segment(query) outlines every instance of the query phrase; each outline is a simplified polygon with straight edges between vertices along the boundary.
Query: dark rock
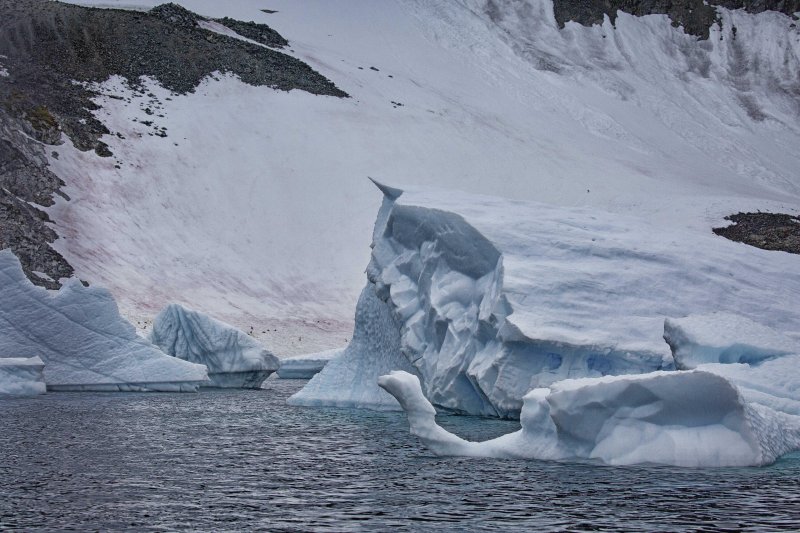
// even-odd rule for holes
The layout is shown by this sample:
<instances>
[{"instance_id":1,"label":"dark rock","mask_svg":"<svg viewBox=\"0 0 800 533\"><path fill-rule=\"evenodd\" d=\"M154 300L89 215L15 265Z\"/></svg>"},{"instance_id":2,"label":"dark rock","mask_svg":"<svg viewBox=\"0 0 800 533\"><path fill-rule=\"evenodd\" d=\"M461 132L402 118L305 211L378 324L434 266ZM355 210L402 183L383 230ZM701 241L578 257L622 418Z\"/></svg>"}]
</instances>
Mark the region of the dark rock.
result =
<instances>
[{"instance_id":1,"label":"dark rock","mask_svg":"<svg viewBox=\"0 0 800 533\"><path fill-rule=\"evenodd\" d=\"M728 216L726 220L732 221L733 225L713 229L713 233L735 241L740 242L764 249L782 251L796 254L800 254L800 217L787 214L775 213L740 213Z\"/></svg>"},{"instance_id":2,"label":"dark rock","mask_svg":"<svg viewBox=\"0 0 800 533\"><path fill-rule=\"evenodd\" d=\"M12 248L32 282L50 288L58 288L58 279L73 275L72 267L50 246L57 236L46 213L34 206L52 206L54 193L66 197L59 189L65 184L48 169L46 145L61 144L63 132L79 150L93 150L104 158L113 155L101 137L110 133L91 113L99 107L91 100L96 95L86 83L106 81L111 75L122 75L134 89L141 87L140 77L150 76L175 93L191 92L204 78L215 71L237 74L246 84L269 86L279 90L299 89L315 94L342 97L349 96L297 58L264 47L202 29L197 23L202 17L175 4L164 4L146 12L88 8L47 0L1 0L0 5L0 55L8 76L0 77L0 248ZM233 29L251 39L285 47L284 38L265 25L225 20ZM32 272L39 271L56 281L47 280ZM167 136L163 130L156 135Z\"/></svg>"},{"instance_id":3,"label":"dark rock","mask_svg":"<svg viewBox=\"0 0 800 533\"><path fill-rule=\"evenodd\" d=\"M242 36L267 46L278 48L282 48L288 46L289 42L277 32L265 24L259 24L252 21L248 22L244 22L226 17L220 19L216 19L216 21L234 31Z\"/></svg>"}]
</instances>

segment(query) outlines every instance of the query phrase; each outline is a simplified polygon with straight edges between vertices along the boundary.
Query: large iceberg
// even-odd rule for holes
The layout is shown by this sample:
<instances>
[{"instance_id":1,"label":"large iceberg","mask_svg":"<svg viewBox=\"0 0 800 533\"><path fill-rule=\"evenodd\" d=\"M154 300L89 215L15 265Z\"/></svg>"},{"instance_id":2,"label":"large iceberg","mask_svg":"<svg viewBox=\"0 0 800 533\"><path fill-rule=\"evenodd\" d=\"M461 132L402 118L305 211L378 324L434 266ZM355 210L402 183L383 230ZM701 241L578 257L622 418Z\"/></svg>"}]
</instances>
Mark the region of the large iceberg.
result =
<instances>
[{"instance_id":1,"label":"large iceberg","mask_svg":"<svg viewBox=\"0 0 800 533\"><path fill-rule=\"evenodd\" d=\"M757 466L771 463L783 454L800 448L800 417L776 411L762 405L748 402L737 387L724 377L704 370L654 372L642 375L562 380L547 388L534 389L525 395L520 420L522 428L516 432L483 442L466 441L438 426L435 421L436 410L424 396L417 377L402 371L393 372L379 378L379 385L397 398L407 414L412 431L434 453L441 455L559 460L589 459L616 465L652 463L680 466Z\"/></svg>"},{"instance_id":2,"label":"large iceberg","mask_svg":"<svg viewBox=\"0 0 800 533\"><path fill-rule=\"evenodd\" d=\"M378 376L392 370L405 370L419 377L423 392L434 405L462 413L517 418L527 392L565 379L637 374L677 368L669 345L664 342L664 318L716 312L734 313L796 336L800 327L800 308L795 297L800 291L800 257L765 251L718 238L709 231L662 227L646 219L605 213L589 208L570 208L445 191L400 190L380 185L385 197L376 221L366 285L357 306L354 342L289 401L295 404L400 408L376 386Z\"/></svg>"},{"instance_id":3,"label":"large iceberg","mask_svg":"<svg viewBox=\"0 0 800 533\"><path fill-rule=\"evenodd\" d=\"M321 371L330 361L343 353L344 349L339 348L320 352L287 357L280 360L280 367L275 374L280 378L285 379L309 379Z\"/></svg>"},{"instance_id":4,"label":"large iceberg","mask_svg":"<svg viewBox=\"0 0 800 533\"><path fill-rule=\"evenodd\" d=\"M25 277L18 260L9 250L0 251L0 354L12 354L16 357L39 357L45 362L44 377L48 390L141 391L195 391L208 380L206 367L170 357L136 334L135 327L120 316L114 299L107 290L95 287L85 287L76 279L70 279L59 291L51 291L35 286Z\"/></svg>"},{"instance_id":5,"label":"large iceberg","mask_svg":"<svg viewBox=\"0 0 800 533\"><path fill-rule=\"evenodd\" d=\"M38 356L29 358L0 358L0 398L7 396L31 396L46 393L46 387L43 374L44 363Z\"/></svg>"},{"instance_id":6,"label":"large iceberg","mask_svg":"<svg viewBox=\"0 0 800 533\"><path fill-rule=\"evenodd\" d=\"M252 337L234 327L198 312L187 309L177 304L170 304L161 311L154 320L150 336L150 340L168 354L182 360L203 364L208 368L211 387L230 388L260 388L264 380L280 366L279 360Z\"/></svg>"}]
</instances>

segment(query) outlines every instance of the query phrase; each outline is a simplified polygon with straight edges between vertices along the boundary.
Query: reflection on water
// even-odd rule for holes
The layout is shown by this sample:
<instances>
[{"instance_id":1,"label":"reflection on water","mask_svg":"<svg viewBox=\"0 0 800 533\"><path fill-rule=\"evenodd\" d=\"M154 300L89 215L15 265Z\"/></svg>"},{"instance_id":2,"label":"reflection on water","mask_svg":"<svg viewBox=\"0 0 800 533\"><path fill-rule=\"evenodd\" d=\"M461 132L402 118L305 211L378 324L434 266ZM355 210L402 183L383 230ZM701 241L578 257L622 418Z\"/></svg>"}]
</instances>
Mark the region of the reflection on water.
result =
<instances>
[{"instance_id":1,"label":"reflection on water","mask_svg":"<svg viewBox=\"0 0 800 533\"><path fill-rule=\"evenodd\" d=\"M312 409L286 406L285 399L303 385L304 381L270 380L263 391L205 391L198 394L135 394L52 393L38 398L0 401L0 529L199 530L209 531L266 529L271 531L324 530L567 530L614 529L659 531L696 529L800 529L800 455L787 458L770 467L758 469L682 469L659 467L613 468L593 465L486 459L436 458L411 437L403 414L331 409ZM465 437L483 439L518 429L513 422L451 416L442 418L443 425Z\"/></svg>"}]
</instances>

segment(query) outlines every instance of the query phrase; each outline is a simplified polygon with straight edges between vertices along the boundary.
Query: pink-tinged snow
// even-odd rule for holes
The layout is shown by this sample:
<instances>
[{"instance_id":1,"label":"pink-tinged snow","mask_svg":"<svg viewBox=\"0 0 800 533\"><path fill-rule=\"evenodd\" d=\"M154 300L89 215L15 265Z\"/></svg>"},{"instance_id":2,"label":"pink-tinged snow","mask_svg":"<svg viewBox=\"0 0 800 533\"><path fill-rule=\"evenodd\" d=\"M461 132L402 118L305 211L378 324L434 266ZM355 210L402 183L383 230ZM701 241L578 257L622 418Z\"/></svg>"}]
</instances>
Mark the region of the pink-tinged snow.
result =
<instances>
[{"instance_id":1,"label":"pink-tinged snow","mask_svg":"<svg viewBox=\"0 0 800 533\"><path fill-rule=\"evenodd\" d=\"M505 2L251 1L180 1L200 14L266 22L290 41L289 53L303 59L353 97L341 99L248 86L226 75L205 81L194 94L175 96L152 84L149 88L164 105L153 116L143 113L150 98L131 95L118 79L103 85L104 94L131 97L131 103L101 96L98 115L114 134L105 138L116 158L102 159L62 145L52 167L66 180L71 202L61 201L50 211L63 238L56 243L83 279L109 287L128 316L143 320L174 300L252 332L277 354L312 352L341 345L350 335L354 307L369 257L370 229L381 198L366 175L400 186L429 185L570 207L584 207L647 217L657 225L706 233L728 213L754 209L796 212L800 209L800 106L791 94L800 84L800 40L788 17L772 13L753 15L722 10L723 25L704 42L671 27L665 16L618 16L615 29L608 23L588 28L573 24L557 31L549 1ZM112 7L152 7L157 1L77 2ZM167 138L147 135L154 130L132 119L167 127Z\"/></svg>"}]
</instances>

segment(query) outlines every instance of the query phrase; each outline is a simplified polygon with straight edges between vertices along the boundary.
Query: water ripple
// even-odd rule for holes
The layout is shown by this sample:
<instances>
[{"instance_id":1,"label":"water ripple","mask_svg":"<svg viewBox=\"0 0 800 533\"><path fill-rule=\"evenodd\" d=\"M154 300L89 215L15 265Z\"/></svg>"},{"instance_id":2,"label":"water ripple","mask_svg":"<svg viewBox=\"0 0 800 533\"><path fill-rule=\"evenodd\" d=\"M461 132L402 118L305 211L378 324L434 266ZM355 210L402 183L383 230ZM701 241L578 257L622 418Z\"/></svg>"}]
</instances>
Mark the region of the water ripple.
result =
<instances>
[{"instance_id":1,"label":"water ripple","mask_svg":"<svg viewBox=\"0 0 800 533\"><path fill-rule=\"evenodd\" d=\"M331 409L317 410L287 406L284 400L305 382L276 379L264 391L222 391L193 394L132 394L52 393L38 398L0 401L0 529L5 530L228 531L251 530L286 531L459 531L520 530L577 531L608 530L643 531L752 531L800 529L800 456L789 457L768 468L684 469L661 467L610 468L591 464L434 457L410 435L401 414ZM485 439L517 429L513 422L450 416L441 418L442 425L471 439Z\"/></svg>"}]
</instances>

